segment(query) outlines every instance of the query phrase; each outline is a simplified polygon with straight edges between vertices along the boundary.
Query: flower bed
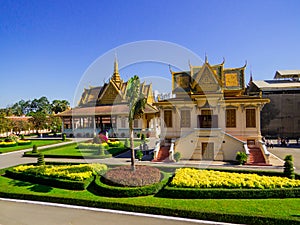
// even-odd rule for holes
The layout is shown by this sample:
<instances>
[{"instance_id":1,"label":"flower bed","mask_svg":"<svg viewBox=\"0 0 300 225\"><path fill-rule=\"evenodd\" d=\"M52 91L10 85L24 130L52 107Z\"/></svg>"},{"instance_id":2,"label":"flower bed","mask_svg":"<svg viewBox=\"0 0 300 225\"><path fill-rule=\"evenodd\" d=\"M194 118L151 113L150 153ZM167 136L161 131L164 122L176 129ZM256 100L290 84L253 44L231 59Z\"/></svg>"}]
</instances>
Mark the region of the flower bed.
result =
<instances>
[{"instance_id":1,"label":"flower bed","mask_svg":"<svg viewBox=\"0 0 300 225\"><path fill-rule=\"evenodd\" d=\"M104 178L104 182L115 186L119 186L134 187L150 185L156 183L158 183L161 179L161 174L159 169L149 166L145 166L137 165L135 171L132 171L131 166L123 166L117 167L107 171L105 175L103 176Z\"/></svg>"},{"instance_id":2,"label":"flower bed","mask_svg":"<svg viewBox=\"0 0 300 225\"><path fill-rule=\"evenodd\" d=\"M18 145L30 145L32 142L29 140L21 140L23 139L17 141Z\"/></svg>"},{"instance_id":3,"label":"flower bed","mask_svg":"<svg viewBox=\"0 0 300 225\"><path fill-rule=\"evenodd\" d=\"M107 166L103 164L81 164L77 165L49 165L45 166L23 165L19 166L6 170L5 175L8 177L19 180L32 182L33 183L51 186L51 187L55 187L73 190L84 190L93 180L95 175L102 174L107 168Z\"/></svg>"},{"instance_id":4,"label":"flower bed","mask_svg":"<svg viewBox=\"0 0 300 225\"><path fill-rule=\"evenodd\" d=\"M1 141L3 142L0 142L0 147L11 147L19 145L16 143L18 142L13 141L5 142Z\"/></svg>"},{"instance_id":5,"label":"flower bed","mask_svg":"<svg viewBox=\"0 0 300 225\"><path fill-rule=\"evenodd\" d=\"M215 171L205 170L200 170L189 168L182 168L177 170L175 176L169 186L177 187L200 188L235 188L258 189L264 189L287 188L300 187L300 180L295 180L282 177L278 177L260 176L256 174L249 174L235 173Z\"/></svg>"},{"instance_id":6,"label":"flower bed","mask_svg":"<svg viewBox=\"0 0 300 225\"><path fill-rule=\"evenodd\" d=\"M93 193L100 196L113 197L133 197L142 196L153 195L159 192L167 183L169 179L170 175L166 173L161 173L161 177L162 177L160 182L149 185L138 187L122 187L110 185L106 183L104 183L105 179L102 177L97 176L96 178L90 187Z\"/></svg>"},{"instance_id":7,"label":"flower bed","mask_svg":"<svg viewBox=\"0 0 300 225\"><path fill-rule=\"evenodd\" d=\"M21 165L13 168L12 170L16 172L21 173L29 174L39 176L45 176L55 178L65 179L72 180L77 180L82 181L90 178L94 175L101 173L107 170L107 166L103 164L80 164L78 165L61 165L57 166L51 165L44 166L26 165Z\"/></svg>"}]
</instances>

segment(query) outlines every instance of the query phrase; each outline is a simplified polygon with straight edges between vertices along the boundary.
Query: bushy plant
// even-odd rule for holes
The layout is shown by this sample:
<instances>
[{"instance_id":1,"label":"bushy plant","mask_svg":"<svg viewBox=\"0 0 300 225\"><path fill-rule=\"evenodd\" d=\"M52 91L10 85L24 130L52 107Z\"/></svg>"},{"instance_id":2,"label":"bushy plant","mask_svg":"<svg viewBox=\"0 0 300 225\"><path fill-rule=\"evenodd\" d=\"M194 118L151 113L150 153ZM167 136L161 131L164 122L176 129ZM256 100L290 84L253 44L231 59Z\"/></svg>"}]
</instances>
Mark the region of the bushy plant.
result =
<instances>
[{"instance_id":1,"label":"bushy plant","mask_svg":"<svg viewBox=\"0 0 300 225\"><path fill-rule=\"evenodd\" d=\"M9 136L5 138L5 142L17 142L19 139L20 138L16 135L13 134L9 135Z\"/></svg>"},{"instance_id":2,"label":"bushy plant","mask_svg":"<svg viewBox=\"0 0 300 225\"><path fill-rule=\"evenodd\" d=\"M180 160L181 156L180 152L175 152L174 155L174 160L177 162Z\"/></svg>"},{"instance_id":3,"label":"bushy plant","mask_svg":"<svg viewBox=\"0 0 300 225\"><path fill-rule=\"evenodd\" d=\"M43 153L39 153L37 160L37 165L41 166L45 165L44 154Z\"/></svg>"},{"instance_id":4,"label":"bushy plant","mask_svg":"<svg viewBox=\"0 0 300 225\"><path fill-rule=\"evenodd\" d=\"M20 137L21 140L24 140L25 139L24 134L21 134Z\"/></svg>"},{"instance_id":5,"label":"bushy plant","mask_svg":"<svg viewBox=\"0 0 300 225\"><path fill-rule=\"evenodd\" d=\"M103 155L105 155L105 149L103 145L100 145L98 150L98 154L102 156Z\"/></svg>"},{"instance_id":6,"label":"bushy plant","mask_svg":"<svg viewBox=\"0 0 300 225\"><path fill-rule=\"evenodd\" d=\"M143 157L143 152L140 150L139 149L136 153L136 156L139 161L141 161Z\"/></svg>"},{"instance_id":7,"label":"bushy plant","mask_svg":"<svg viewBox=\"0 0 300 225\"><path fill-rule=\"evenodd\" d=\"M145 134L143 132L141 135L141 140L144 141L145 141Z\"/></svg>"},{"instance_id":8,"label":"bushy plant","mask_svg":"<svg viewBox=\"0 0 300 225\"><path fill-rule=\"evenodd\" d=\"M285 161L284 166L284 173L286 177L293 179L295 178L294 168L293 161L293 156L291 155L287 155L284 160Z\"/></svg>"},{"instance_id":9,"label":"bushy plant","mask_svg":"<svg viewBox=\"0 0 300 225\"><path fill-rule=\"evenodd\" d=\"M62 135L62 141L66 141L66 134L64 132Z\"/></svg>"},{"instance_id":10,"label":"bushy plant","mask_svg":"<svg viewBox=\"0 0 300 225\"><path fill-rule=\"evenodd\" d=\"M35 143L32 148L32 153L38 153L37 145Z\"/></svg>"},{"instance_id":11,"label":"bushy plant","mask_svg":"<svg viewBox=\"0 0 300 225\"><path fill-rule=\"evenodd\" d=\"M93 143L96 144L101 144L101 140L99 136L96 135L93 139Z\"/></svg>"},{"instance_id":12,"label":"bushy plant","mask_svg":"<svg viewBox=\"0 0 300 225\"><path fill-rule=\"evenodd\" d=\"M141 134L139 133L137 133L137 138L140 138L141 136Z\"/></svg>"},{"instance_id":13,"label":"bushy plant","mask_svg":"<svg viewBox=\"0 0 300 225\"><path fill-rule=\"evenodd\" d=\"M246 163L247 161L247 154L243 152L239 152L239 150L236 155L236 159L240 165L242 165Z\"/></svg>"},{"instance_id":14,"label":"bushy plant","mask_svg":"<svg viewBox=\"0 0 300 225\"><path fill-rule=\"evenodd\" d=\"M128 148L130 147L129 139L127 138L126 137L124 144L125 147Z\"/></svg>"}]
</instances>

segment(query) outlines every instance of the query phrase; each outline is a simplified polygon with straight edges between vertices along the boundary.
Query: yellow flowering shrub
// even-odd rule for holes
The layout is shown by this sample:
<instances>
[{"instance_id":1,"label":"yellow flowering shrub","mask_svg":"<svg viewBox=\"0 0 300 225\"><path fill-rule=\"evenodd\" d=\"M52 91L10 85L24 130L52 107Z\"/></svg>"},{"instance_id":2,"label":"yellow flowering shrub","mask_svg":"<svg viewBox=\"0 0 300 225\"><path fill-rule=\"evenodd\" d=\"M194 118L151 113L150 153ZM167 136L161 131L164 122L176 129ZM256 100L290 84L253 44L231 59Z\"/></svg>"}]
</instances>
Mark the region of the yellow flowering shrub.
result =
<instances>
[{"instance_id":1,"label":"yellow flowering shrub","mask_svg":"<svg viewBox=\"0 0 300 225\"><path fill-rule=\"evenodd\" d=\"M78 165L48 165L44 166L26 165L21 165L13 168L13 170L17 172L30 174L37 175L46 176L65 179L82 181L89 178L98 173L102 173L106 171L108 167L104 164L80 164Z\"/></svg>"},{"instance_id":2,"label":"yellow flowering shrub","mask_svg":"<svg viewBox=\"0 0 300 225\"><path fill-rule=\"evenodd\" d=\"M224 172L208 170L201 170L190 168L181 168L177 169L174 177L170 185L176 187L201 188L239 188L262 189L287 188L300 187L300 180L297 180L281 177L262 176L255 174L248 174L229 172Z\"/></svg>"}]
</instances>

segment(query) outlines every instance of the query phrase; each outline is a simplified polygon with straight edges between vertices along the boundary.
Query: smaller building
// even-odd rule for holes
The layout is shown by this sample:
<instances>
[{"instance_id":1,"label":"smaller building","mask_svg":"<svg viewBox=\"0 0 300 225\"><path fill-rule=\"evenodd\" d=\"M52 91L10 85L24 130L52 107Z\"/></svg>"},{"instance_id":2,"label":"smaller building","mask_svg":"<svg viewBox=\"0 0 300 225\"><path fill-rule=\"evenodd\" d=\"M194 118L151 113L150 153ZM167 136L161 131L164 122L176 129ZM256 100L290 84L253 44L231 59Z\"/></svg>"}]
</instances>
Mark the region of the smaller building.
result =
<instances>
[{"instance_id":1,"label":"smaller building","mask_svg":"<svg viewBox=\"0 0 300 225\"><path fill-rule=\"evenodd\" d=\"M292 139L300 137L300 70L280 70L276 72L273 80L260 80L250 81L249 85L248 90L249 95L260 95L266 98L270 99L270 104L266 105L263 109L261 113L261 131L263 136L271 137L276 138L276 137L287 138Z\"/></svg>"},{"instance_id":2,"label":"smaller building","mask_svg":"<svg viewBox=\"0 0 300 225\"><path fill-rule=\"evenodd\" d=\"M78 106L72 109L62 112L58 116L62 118L63 124L62 132L67 134L70 137L92 137L100 132L108 132L109 137L129 137L129 131L128 120L129 110L128 103L126 99L126 92L127 82L124 82L121 78L118 69L118 63L115 59L114 66L114 72L109 81L101 86L84 89L80 100ZM158 110L152 104L155 102L152 91L152 84L148 84L142 83L140 87L141 91L147 99L147 102L143 118L134 121L134 133L136 134L143 133L148 136L155 136L157 131L158 117Z\"/></svg>"}]
</instances>

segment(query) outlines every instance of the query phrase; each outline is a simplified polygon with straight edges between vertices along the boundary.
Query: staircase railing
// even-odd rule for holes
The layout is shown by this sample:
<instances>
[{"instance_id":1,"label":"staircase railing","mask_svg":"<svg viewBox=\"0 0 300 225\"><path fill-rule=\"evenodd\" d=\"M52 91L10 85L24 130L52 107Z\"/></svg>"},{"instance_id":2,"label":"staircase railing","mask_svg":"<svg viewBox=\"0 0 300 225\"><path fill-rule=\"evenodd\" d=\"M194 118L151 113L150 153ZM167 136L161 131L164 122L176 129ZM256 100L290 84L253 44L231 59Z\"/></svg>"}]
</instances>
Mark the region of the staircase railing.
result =
<instances>
[{"instance_id":1,"label":"staircase railing","mask_svg":"<svg viewBox=\"0 0 300 225\"><path fill-rule=\"evenodd\" d=\"M155 145L154 152L154 159L156 159L158 155L158 153L160 149L160 141L157 141Z\"/></svg>"},{"instance_id":2,"label":"staircase railing","mask_svg":"<svg viewBox=\"0 0 300 225\"><path fill-rule=\"evenodd\" d=\"M243 147L244 147L245 152L247 156L247 164L249 162L250 158L250 150L247 144L248 143L244 143Z\"/></svg>"},{"instance_id":3,"label":"staircase railing","mask_svg":"<svg viewBox=\"0 0 300 225\"><path fill-rule=\"evenodd\" d=\"M169 160L172 161L174 160L174 151L175 139L172 139L171 142L171 144L169 152Z\"/></svg>"}]
</instances>

